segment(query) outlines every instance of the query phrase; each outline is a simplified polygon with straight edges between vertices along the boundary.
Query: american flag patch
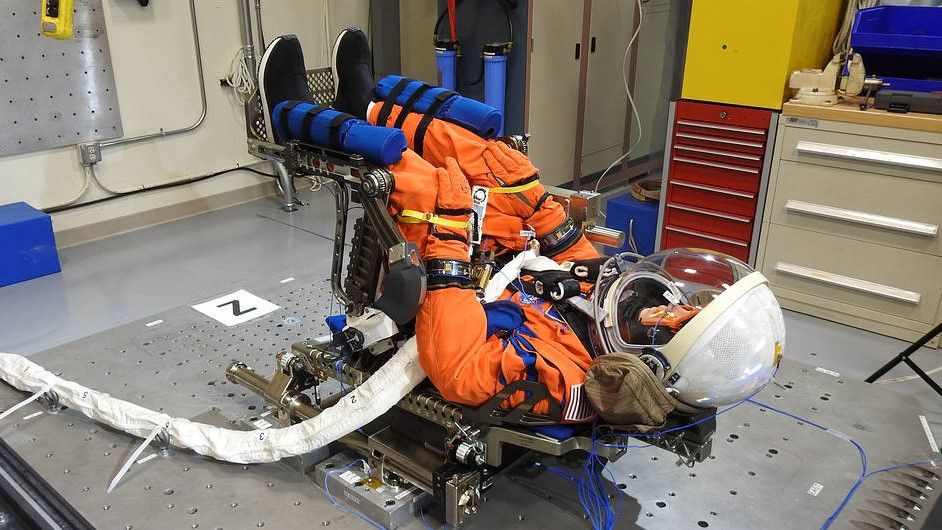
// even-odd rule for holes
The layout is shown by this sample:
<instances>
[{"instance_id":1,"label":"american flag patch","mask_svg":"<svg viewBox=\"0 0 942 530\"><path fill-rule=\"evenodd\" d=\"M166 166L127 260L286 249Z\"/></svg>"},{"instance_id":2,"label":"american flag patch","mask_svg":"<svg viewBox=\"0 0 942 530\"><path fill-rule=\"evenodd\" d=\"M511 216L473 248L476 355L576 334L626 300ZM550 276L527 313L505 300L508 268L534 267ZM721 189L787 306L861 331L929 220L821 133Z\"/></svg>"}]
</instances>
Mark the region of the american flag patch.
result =
<instances>
[{"instance_id":1,"label":"american flag patch","mask_svg":"<svg viewBox=\"0 0 942 530\"><path fill-rule=\"evenodd\" d=\"M564 412L563 419L567 421L584 421L592 418L595 412L584 392L584 383L570 386L569 401Z\"/></svg>"}]
</instances>

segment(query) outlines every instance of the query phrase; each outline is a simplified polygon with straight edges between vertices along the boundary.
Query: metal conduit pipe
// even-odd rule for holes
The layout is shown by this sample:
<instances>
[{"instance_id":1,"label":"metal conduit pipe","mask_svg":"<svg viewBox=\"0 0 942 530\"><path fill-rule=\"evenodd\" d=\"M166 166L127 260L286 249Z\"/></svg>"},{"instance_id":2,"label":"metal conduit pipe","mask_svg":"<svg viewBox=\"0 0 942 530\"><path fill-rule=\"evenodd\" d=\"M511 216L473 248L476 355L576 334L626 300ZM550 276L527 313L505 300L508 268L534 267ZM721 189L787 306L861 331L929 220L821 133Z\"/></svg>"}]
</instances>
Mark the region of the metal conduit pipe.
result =
<instances>
[{"instance_id":1,"label":"metal conduit pipe","mask_svg":"<svg viewBox=\"0 0 942 530\"><path fill-rule=\"evenodd\" d=\"M251 19L251 0L240 0L240 20L242 25L241 30L241 35L244 59L253 81L257 81L257 57L256 59Z\"/></svg>"},{"instance_id":2,"label":"metal conduit pipe","mask_svg":"<svg viewBox=\"0 0 942 530\"><path fill-rule=\"evenodd\" d=\"M195 0L189 0L194 47L196 58L201 100L201 111L197 120L189 126L178 129L167 131L161 128L158 132L132 137L128 137L104 141L97 144L102 148L131 144L158 138L180 134L192 131L199 127L205 120L207 113L207 101L206 88L203 71L203 67L199 34L196 13Z\"/></svg>"},{"instance_id":3,"label":"metal conduit pipe","mask_svg":"<svg viewBox=\"0 0 942 530\"><path fill-rule=\"evenodd\" d=\"M262 19L261 0L255 0L256 23L257 25L259 44L259 50L263 52L266 47L266 42L263 30Z\"/></svg>"}]
</instances>

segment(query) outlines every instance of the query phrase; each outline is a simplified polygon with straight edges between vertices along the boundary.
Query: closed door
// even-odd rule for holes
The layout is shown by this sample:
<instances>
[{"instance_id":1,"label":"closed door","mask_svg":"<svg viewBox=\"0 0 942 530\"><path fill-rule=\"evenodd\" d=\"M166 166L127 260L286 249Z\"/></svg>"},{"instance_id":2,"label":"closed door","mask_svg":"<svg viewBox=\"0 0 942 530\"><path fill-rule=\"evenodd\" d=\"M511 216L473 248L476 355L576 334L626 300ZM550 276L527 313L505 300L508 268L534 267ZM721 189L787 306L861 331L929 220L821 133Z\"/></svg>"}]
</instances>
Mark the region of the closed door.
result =
<instances>
[{"instance_id":1,"label":"closed door","mask_svg":"<svg viewBox=\"0 0 942 530\"><path fill-rule=\"evenodd\" d=\"M533 132L529 145L529 155L533 163L540 171L542 181L547 184L561 184L572 180L574 165L574 144L578 106L579 72L580 58L583 51L580 44L582 29L583 3L569 0L539 0L531 3L533 12L531 34L528 130Z\"/></svg>"},{"instance_id":2,"label":"closed door","mask_svg":"<svg viewBox=\"0 0 942 530\"><path fill-rule=\"evenodd\" d=\"M623 151L627 98L623 77L622 64L626 47L634 30L636 2L621 0L592 0L585 101L582 152L582 162L581 175L587 175L604 169ZM629 58L629 73L631 67Z\"/></svg>"}]
</instances>

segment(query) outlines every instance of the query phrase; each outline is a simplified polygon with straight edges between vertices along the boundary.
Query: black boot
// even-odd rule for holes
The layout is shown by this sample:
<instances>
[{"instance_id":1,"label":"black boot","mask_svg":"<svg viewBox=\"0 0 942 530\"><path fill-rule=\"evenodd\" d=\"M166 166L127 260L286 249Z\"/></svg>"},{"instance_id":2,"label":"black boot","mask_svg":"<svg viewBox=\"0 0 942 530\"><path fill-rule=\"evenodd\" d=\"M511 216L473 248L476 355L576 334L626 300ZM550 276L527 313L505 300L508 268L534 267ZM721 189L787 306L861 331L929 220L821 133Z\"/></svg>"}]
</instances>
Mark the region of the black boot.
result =
<instances>
[{"instance_id":1,"label":"black boot","mask_svg":"<svg viewBox=\"0 0 942 530\"><path fill-rule=\"evenodd\" d=\"M264 53L260 62L258 75L260 96L266 131L270 142L276 142L283 139L275 138L272 123L271 111L282 101L291 100L309 101L313 99L307 83L307 76L302 49L296 35L284 35L276 38L269 44Z\"/></svg>"},{"instance_id":2,"label":"black boot","mask_svg":"<svg viewBox=\"0 0 942 530\"><path fill-rule=\"evenodd\" d=\"M367 108L373 97L374 82L371 64L372 57L368 38L362 30L356 27L350 27L341 31L333 47L331 64L335 82L335 97L333 108L365 120L367 112Z\"/></svg>"}]
</instances>

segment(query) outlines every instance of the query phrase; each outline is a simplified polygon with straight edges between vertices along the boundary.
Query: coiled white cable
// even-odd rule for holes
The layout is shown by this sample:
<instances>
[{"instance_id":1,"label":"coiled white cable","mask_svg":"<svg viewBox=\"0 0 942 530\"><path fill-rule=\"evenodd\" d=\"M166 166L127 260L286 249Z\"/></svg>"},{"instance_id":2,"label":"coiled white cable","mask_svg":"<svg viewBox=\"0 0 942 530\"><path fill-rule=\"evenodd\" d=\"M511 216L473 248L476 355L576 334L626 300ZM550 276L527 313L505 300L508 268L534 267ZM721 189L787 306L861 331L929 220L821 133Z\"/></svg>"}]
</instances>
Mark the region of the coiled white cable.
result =
<instances>
[{"instance_id":1,"label":"coiled white cable","mask_svg":"<svg viewBox=\"0 0 942 530\"><path fill-rule=\"evenodd\" d=\"M254 94L256 88L250 71L245 60L245 47L240 47L236 52L230 63L229 71L226 77L226 83L232 88L236 95L243 104L248 102Z\"/></svg>"}]
</instances>

